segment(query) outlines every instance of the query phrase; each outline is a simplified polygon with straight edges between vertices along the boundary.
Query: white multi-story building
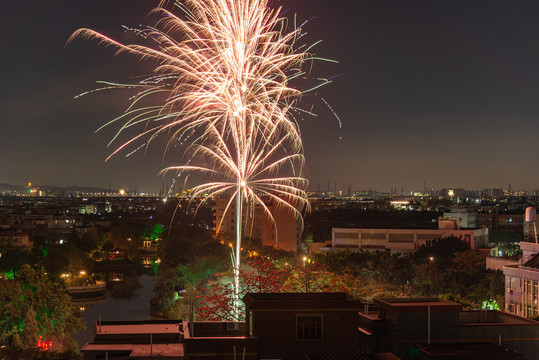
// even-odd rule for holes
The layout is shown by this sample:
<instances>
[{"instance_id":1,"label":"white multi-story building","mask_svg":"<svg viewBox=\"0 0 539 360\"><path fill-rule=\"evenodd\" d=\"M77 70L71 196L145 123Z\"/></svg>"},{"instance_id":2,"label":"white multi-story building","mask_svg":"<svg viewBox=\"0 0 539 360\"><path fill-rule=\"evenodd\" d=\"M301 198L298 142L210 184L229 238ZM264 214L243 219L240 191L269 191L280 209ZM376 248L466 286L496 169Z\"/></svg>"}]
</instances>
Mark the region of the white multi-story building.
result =
<instances>
[{"instance_id":1,"label":"white multi-story building","mask_svg":"<svg viewBox=\"0 0 539 360\"><path fill-rule=\"evenodd\" d=\"M364 228L332 228L332 241L331 248L321 248L320 251L336 251L349 249L353 251L366 250L390 250L391 252L406 253L413 252L424 245L429 245L433 240L450 237L456 237L469 244L471 249L476 249L478 245L483 244L488 236L488 229L458 229L456 226L450 227L446 221L439 223L439 229L386 229Z\"/></svg>"},{"instance_id":2,"label":"white multi-story building","mask_svg":"<svg viewBox=\"0 0 539 360\"><path fill-rule=\"evenodd\" d=\"M457 220L460 228L463 229L473 229L477 228L478 220L477 222L478 217L477 212L473 211L469 211L468 209L453 209L449 212L443 212L443 218Z\"/></svg>"},{"instance_id":3,"label":"white multi-story building","mask_svg":"<svg viewBox=\"0 0 539 360\"><path fill-rule=\"evenodd\" d=\"M523 254L520 264L516 265L504 266L503 271L505 278L505 286L506 290L505 297L505 311L514 314L526 317L534 317L539 316L539 243L521 242L520 244Z\"/></svg>"}]
</instances>

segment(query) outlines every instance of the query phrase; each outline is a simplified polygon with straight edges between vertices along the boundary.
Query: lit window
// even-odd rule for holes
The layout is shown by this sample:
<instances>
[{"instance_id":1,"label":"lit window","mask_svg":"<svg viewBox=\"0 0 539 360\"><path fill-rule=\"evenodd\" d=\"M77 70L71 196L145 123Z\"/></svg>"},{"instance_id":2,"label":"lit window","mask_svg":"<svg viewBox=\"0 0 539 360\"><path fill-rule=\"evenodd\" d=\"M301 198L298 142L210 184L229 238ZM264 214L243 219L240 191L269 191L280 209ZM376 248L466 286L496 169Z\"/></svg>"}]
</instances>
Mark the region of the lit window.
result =
<instances>
[{"instance_id":1,"label":"lit window","mask_svg":"<svg viewBox=\"0 0 539 360\"><path fill-rule=\"evenodd\" d=\"M306 316L300 315L302 316L296 316L296 340L322 340L323 333L322 329L323 323L323 319L322 315L312 315Z\"/></svg>"}]
</instances>

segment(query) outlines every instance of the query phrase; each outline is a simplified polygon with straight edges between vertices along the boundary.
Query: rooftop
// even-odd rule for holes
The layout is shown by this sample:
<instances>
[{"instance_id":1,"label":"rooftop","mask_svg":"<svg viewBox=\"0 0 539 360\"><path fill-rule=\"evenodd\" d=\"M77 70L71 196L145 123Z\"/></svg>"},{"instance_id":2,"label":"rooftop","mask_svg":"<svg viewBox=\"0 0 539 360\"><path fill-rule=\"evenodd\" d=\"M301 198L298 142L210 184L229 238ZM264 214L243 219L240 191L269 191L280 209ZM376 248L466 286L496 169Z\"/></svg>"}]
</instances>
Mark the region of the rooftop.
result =
<instances>
[{"instance_id":1,"label":"rooftop","mask_svg":"<svg viewBox=\"0 0 539 360\"><path fill-rule=\"evenodd\" d=\"M178 333L181 331L181 321L158 321L153 320L149 321L115 321L111 322L107 321L102 321L100 326L96 321L96 330L97 334L151 334Z\"/></svg>"},{"instance_id":2,"label":"rooftop","mask_svg":"<svg viewBox=\"0 0 539 360\"><path fill-rule=\"evenodd\" d=\"M363 307L361 300L356 300L344 293L248 293L243 299L244 303L251 309L272 309L276 308L283 309L302 309L325 308L352 309L359 309Z\"/></svg>"},{"instance_id":3,"label":"rooftop","mask_svg":"<svg viewBox=\"0 0 539 360\"><path fill-rule=\"evenodd\" d=\"M154 345L146 344L98 344L88 343L81 348L81 352L88 351L98 351L96 352L104 351L131 351L130 356L137 356L139 357L152 355L155 356L167 356L182 357L184 354L183 344L179 343L169 344L152 344Z\"/></svg>"},{"instance_id":4,"label":"rooftop","mask_svg":"<svg viewBox=\"0 0 539 360\"><path fill-rule=\"evenodd\" d=\"M374 299L374 305L393 312L425 312L430 305L430 311L435 312L441 312L462 311L462 305L452 301L436 298L393 298L377 299Z\"/></svg>"},{"instance_id":5,"label":"rooftop","mask_svg":"<svg viewBox=\"0 0 539 360\"><path fill-rule=\"evenodd\" d=\"M358 353L321 353L319 354L307 354L306 356L307 360L399 360L399 358L391 353L364 354Z\"/></svg>"},{"instance_id":6,"label":"rooftop","mask_svg":"<svg viewBox=\"0 0 539 360\"><path fill-rule=\"evenodd\" d=\"M437 344L421 346L419 348L422 352L436 357L449 356L453 358L462 357L470 358L472 355L474 359L487 359L489 360L493 358L498 359L500 355L505 355L503 359L521 359L520 354L514 351L492 343L463 343L461 344Z\"/></svg>"},{"instance_id":7,"label":"rooftop","mask_svg":"<svg viewBox=\"0 0 539 360\"><path fill-rule=\"evenodd\" d=\"M539 253L537 253L528 260L523 266L528 267L539 269Z\"/></svg>"},{"instance_id":8,"label":"rooftop","mask_svg":"<svg viewBox=\"0 0 539 360\"><path fill-rule=\"evenodd\" d=\"M459 315L459 321L460 325L478 325L482 326L497 325L530 325L535 326L539 325L539 322L523 317L517 315L495 310L482 311L478 310L473 310L471 311L462 311Z\"/></svg>"}]
</instances>

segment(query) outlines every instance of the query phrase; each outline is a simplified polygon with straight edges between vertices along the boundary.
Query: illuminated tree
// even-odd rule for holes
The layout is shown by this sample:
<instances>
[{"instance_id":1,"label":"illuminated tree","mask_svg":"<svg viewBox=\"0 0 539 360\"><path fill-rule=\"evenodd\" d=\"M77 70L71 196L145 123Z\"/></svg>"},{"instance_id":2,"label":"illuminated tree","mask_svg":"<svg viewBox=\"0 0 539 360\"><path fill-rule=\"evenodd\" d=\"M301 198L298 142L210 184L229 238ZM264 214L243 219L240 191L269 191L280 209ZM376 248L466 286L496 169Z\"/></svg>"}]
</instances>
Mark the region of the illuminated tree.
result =
<instances>
[{"instance_id":1,"label":"illuminated tree","mask_svg":"<svg viewBox=\"0 0 539 360\"><path fill-rule=\"evenodd\" d=\"M358 277L354 276L348 271L339 274L331 272L323 265L312 263L300 264L296 266L290 265L281 268L276 266L274 262L264 257L255 257L247 260L247 264L240 271L240 294L242 298L248 293L272 293L293 292L297 293L314 292L344 292L355 297L362 297L367 294L365 289ZM197 318L204 320L224 321L244 318L243 307L238 308L240 313L234 305L234 291L231 274L224 274L219 277L218 283L207 290L205 295L200 296L201 304L198 309Z\"/></svg>"},{"instance_id":2,"label":"illuminated tree","mask_svg":"<svg viewBox=\"0 0 539 360\"><path fill-rule=\"evenodd\" d=\"M239 270L240 287L240 299L248 293L274 293L286 291L285 283L289 276L289 269L277 268L274 262L264 257L254 257L247 260L246 265ZM234 305L235 299L235 292L232 274L226 273L219 276L217 284L206 290L206 295L200 296L202 305L198 307L197 314L197 318L202 320L225 321L244 319L243 306L238 307Z\"/></svg>"},{"instance_id":3,"label":"illuminated tree","mask_svg":"<svg viewBox=\"0 0 539 360\"><path fill-rule=\"evenodd\" d=\"M24 348L35 348L37 344L35 340L41 337L53 343L53 350L65 350L76 346L71 336L71 332L84 327L81 319L75 315L69 296L62 285L57 282L51 282L44 271L35 271L28 265L24 265L16 274L13 279L0 279L0 345L17 346Z\"/></svg>"}]
</instances>

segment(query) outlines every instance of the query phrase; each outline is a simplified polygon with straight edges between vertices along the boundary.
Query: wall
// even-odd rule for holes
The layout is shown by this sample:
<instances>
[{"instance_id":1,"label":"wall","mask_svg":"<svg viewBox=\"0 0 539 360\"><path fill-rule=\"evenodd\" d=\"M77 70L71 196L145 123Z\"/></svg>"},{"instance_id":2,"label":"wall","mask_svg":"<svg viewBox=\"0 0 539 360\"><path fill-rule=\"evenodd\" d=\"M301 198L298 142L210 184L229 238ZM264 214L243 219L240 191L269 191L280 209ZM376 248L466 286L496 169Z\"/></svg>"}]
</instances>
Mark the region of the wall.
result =
<instances>
[{"instance_id":1,"label":"wall","mask_svg":"<svg viewBox=\"0 0 539 360\"><path fill-rule=\"evenodd\" d=\"M290 309L277 311L263 310L255 310L252 314L252 334L259 339L258 353L261 359L271 358L275 359L292 360L304 358L305 353L354 353L358 351L358 318L357 311L336 310L304 311ZM296 315L323 315L323 339L319 341L302 341L296 340Z\"/></svg>"}]
</instances>

